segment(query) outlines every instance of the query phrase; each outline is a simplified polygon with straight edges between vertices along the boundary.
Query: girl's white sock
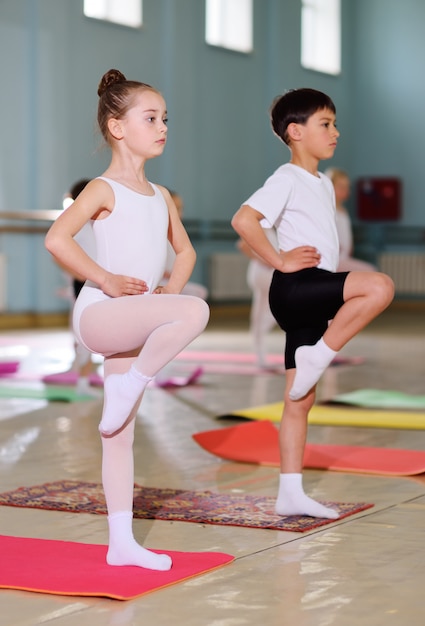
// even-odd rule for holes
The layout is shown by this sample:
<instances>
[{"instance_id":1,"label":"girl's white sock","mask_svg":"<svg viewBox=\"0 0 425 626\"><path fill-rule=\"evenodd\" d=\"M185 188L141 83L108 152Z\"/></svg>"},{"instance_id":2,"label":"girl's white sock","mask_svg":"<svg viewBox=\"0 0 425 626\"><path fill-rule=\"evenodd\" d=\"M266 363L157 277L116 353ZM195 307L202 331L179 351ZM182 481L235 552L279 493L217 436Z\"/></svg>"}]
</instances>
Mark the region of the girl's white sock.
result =
<instances>
[{"instance_id":1,"label":"girl's white sock","mask_svg":"<svg viewBox=\"0 0 425 626\"><path fill-rule=\"evenodd\" d=\"M276 501L275 510L278 515L288 516L289 515L305 515L319 518L336 519L339 517L339 513L332 509L323 505L307 496L304 492L302 484L302 473L285 473L280 475L278 496Z\"/></svg>"},{"instance_id":2,"label":"girl's white sock","mask_svg":"<svg viewBox=\"0 0 425 626\"><path fill-rule=\"evenodd\" d=\"M120 511L108 516L109 532L109 546L107 554L107 564L117 566L136 566L152 570L165 571L171 569L172 565L171 557L165 554L159 554L150 551L139 545L134 538L132 528L132 520L133 516L131 511Z\"/></svg>"},{"instance_id":3,"label":"girl's white sock","mask_svg":"<svg viewBox=\"0 0 425 626\"><path fill-rule=\"evenodd\" d=\"M154 378L145 376L141 373L132 365L127 373L121 374L111 374L105 379L104 386L104 405L102 418L99 427L99 431L106 436L112 434L121 428L128 418L135 404L147 385Z\"/></svg>"},{"instance_id":4,"label":"girl's white sock","mask_svg":"<svg viewBox=\"0 0 425 626\"><path fill-rule=\"evenodd\" d=\"M322 337L315 345L311 346L305 345L298 348L295 353L296 372L293 385L289 393L290 400L298 400L304 397L314 386L318 381L325 370L337 354L337 352L328 347Z\"/></svg>"}]
</instances>

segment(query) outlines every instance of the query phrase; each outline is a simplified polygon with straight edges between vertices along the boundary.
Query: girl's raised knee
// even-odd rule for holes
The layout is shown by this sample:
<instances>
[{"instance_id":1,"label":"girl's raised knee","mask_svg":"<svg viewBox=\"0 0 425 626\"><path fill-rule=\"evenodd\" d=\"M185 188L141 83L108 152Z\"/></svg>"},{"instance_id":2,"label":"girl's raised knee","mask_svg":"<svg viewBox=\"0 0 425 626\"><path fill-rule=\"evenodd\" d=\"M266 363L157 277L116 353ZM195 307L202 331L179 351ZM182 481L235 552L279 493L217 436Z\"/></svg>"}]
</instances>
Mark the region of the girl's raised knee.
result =
<instances>
[{"instance_id":1,"label":"girl's raised knee","mask_svg":"<svg viewBox=\"0 0 425 626\"><path fill-rule=\"evenodd\" d=\"M205 328L209 320L210 314L210 310L209 306L206 301L200 298L193 296L189 296L192 300L190 309L191 311L191 316L194 322L197 322L201 328Z\"/></svg>"}]
</instances>

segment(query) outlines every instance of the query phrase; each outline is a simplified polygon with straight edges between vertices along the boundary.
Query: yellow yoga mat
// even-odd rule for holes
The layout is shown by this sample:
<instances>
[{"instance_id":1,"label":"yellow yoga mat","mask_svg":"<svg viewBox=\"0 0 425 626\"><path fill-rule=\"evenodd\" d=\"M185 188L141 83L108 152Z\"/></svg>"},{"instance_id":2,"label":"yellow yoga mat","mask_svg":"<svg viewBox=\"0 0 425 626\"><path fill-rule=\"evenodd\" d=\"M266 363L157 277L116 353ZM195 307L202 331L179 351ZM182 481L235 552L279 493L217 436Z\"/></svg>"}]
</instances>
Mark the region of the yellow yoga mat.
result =
<instances>
[{"instance_id":1,"label":"yellow yoga mat","mask_svg":"<svg viewBox=\"0 0 425 626\"><path fill-rule=\"evenodd\" d=\"M425 413L402 411L367 409L361 409L350 407L315 405L311 410L309 416L309 424L318 425L353 426L380 428L413 429L420 430L425 429ZM280 422L284 403L278 402L234 411L218 417L223 418L233 418L237 417L255 420L268 420L274 422Z\"/></svg>"}]
</instances>

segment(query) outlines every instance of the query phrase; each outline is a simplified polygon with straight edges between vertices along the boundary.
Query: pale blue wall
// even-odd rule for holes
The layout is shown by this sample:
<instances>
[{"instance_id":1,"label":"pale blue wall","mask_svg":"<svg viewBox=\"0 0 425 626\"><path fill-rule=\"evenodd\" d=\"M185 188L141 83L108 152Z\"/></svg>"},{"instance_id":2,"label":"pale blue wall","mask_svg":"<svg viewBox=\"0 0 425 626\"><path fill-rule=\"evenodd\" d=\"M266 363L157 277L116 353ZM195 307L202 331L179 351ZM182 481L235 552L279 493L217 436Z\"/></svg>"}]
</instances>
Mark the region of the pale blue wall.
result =
<instances>
[{"instance_id":1,"label":"pale blue wall","mask_svg":"<svg viewBox=\"0 0 425 626\"><path fill-rule=\"evenodd\" d=\"M353 156L352 171L354 176L397 176L402 179L404 188L402 224L425 227L424 193L423 184L425 176L424 154L425 136L424 104L425 100L425 74L423 68L423 61L425 57L425 2L420 0L356 0L353 4L352 27L354 32L351 115L351 130Z\"/></svg>"},{"instance_id":2,"label":"pale blue wall","mask_svg":"<svg viewBox=\"0 0 425 626\"><path fill-rule=\"evenodd\" d=\"M200 219L206 233L212 222L219 221L227 231L223 238L194 237L199 260L194 277L205 281L207 257L212 250L233 248L228 222L239 205L288 154L287 149L274 138L270 130L267 111L273 97L289 88L309 86L328 92L336 103L341 137L334 161L356 175L369 174L401 175L406 181L406 223L424 226L425 218L422 209L421 162L424 128L421 115L424 85L422 68L415 71L424 55L425 42L421 32L425 10L423 0L343 0L343 72L336 78L300 68L300 0L255 0L254 53L243 55L207 46L204 41L204 0L144 0L144 27L139 31L84 18L81 0L3 0L0 4L0 52L2 63L0 98L3 128L0 150L0 210L59 209L63 192L76 179L100 174L108 162L108 152L100 150L95 123L98 81L105 71L116 66L130 78L151 82L163 92L169 109L169 139L164 156L148 165L149 178L181 191L185 202L185 219ZM62 277L43 248L43 236L0 235L0 252L7 254L9 265L8 305L11 311L55 311L68 306L54 295Z\"/></svg>"}]
</instances>

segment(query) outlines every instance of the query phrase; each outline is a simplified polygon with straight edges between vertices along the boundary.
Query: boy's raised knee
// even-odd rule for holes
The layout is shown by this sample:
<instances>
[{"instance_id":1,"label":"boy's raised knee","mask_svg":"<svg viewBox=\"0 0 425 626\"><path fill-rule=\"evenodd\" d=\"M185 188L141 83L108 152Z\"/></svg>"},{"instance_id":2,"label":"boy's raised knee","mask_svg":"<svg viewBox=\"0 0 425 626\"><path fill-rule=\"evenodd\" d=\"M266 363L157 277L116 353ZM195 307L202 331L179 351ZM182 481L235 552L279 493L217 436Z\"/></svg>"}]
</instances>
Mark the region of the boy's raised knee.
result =
<instances>
[{"instance_id":1,"label":"boy's raised knee","mask_svg":"<svg viewBox=\"0 0 425 626\"><path fill-rule=\"evenodd\" d=\"M392 301L394 297L395 289L394 282L391 277L386 274L380 272L376 274L376 283L374 286L374 295L380 299L385 307L389 305Z\"/></svg>"}]
</instances>

